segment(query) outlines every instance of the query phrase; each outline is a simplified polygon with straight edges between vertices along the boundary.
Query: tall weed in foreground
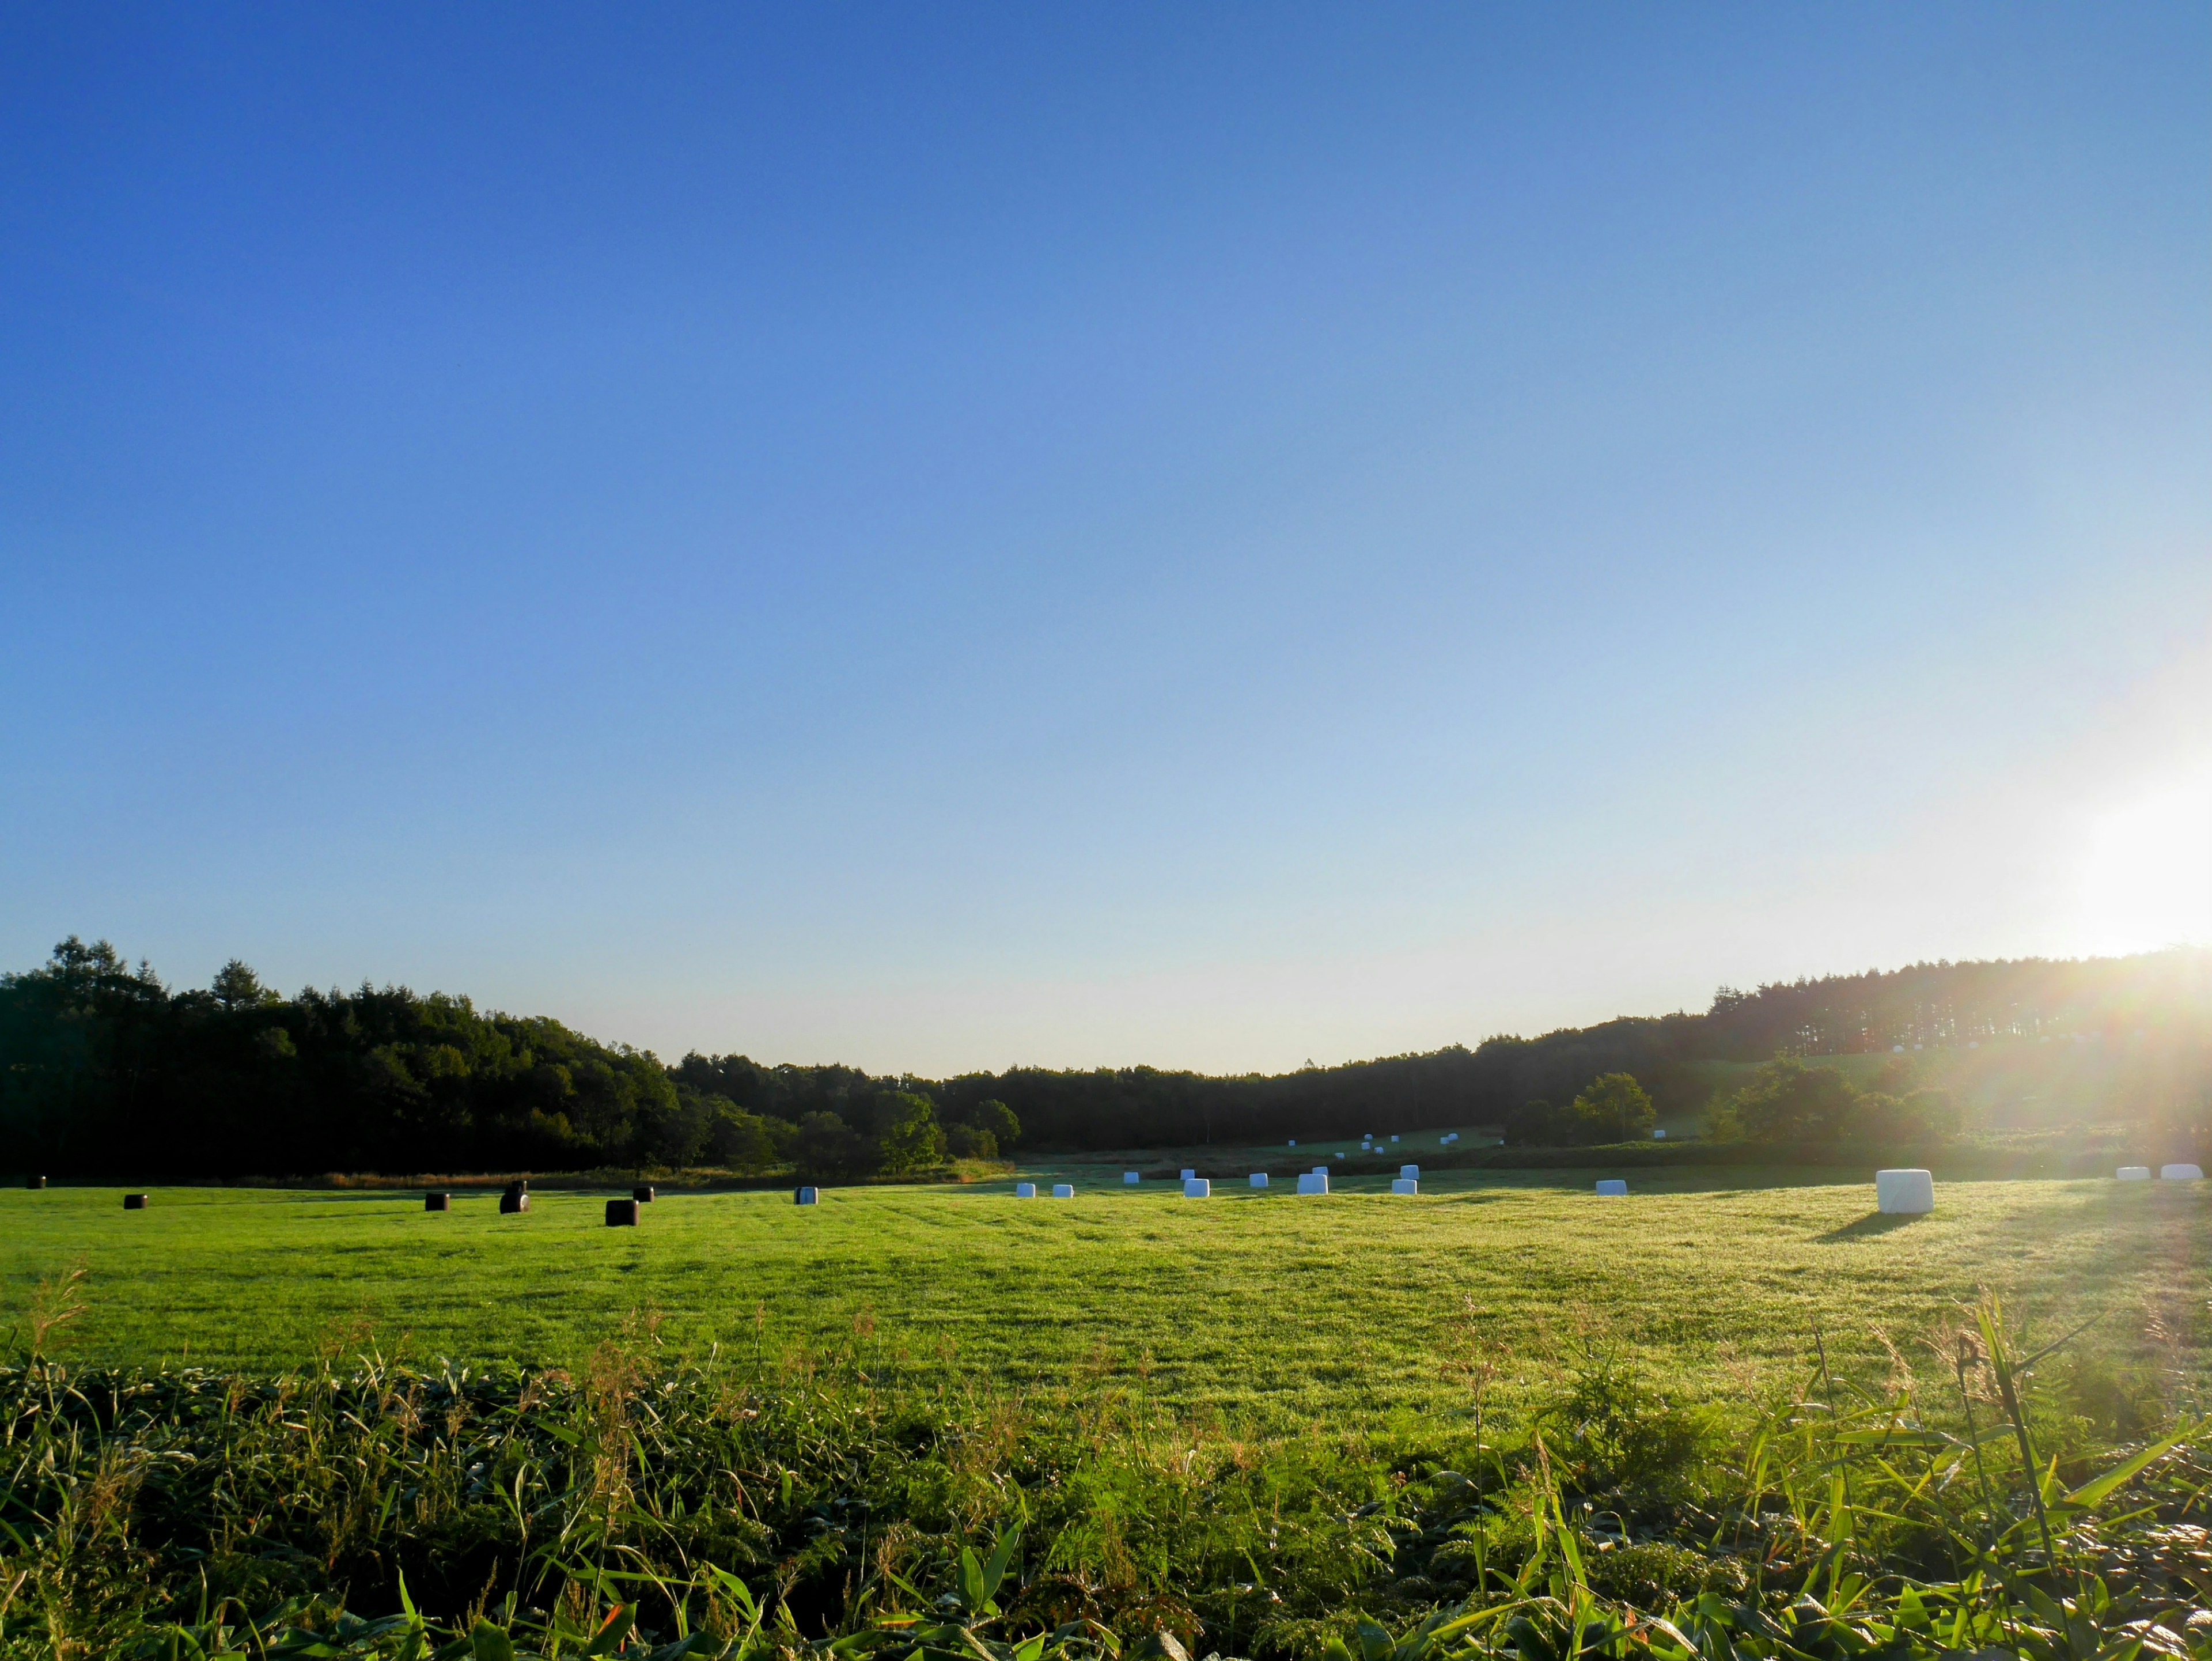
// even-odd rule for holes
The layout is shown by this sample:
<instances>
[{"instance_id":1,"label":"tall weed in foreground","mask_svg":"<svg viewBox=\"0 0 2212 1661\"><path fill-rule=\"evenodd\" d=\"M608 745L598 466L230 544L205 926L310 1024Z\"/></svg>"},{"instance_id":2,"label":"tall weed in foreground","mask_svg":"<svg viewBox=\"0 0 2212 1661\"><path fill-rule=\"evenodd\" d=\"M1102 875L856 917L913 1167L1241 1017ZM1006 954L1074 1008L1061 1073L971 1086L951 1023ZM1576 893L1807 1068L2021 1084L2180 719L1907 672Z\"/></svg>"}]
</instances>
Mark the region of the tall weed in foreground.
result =
<instances>
[{"instance_id":1,"label":"tall weed in foreground","mask_svg":"<svg viewBox=\"0 0 2212 1661\"><path fill-rule=\"evenodd\" d=\"M668 1360L641 1325L576 1372L404 1366L332 1344L313 1367L269 1378L191 1370L71 1372L48 1353L74 1288L47 1287L18 1362L0 1370L0 1655L13 1657L757 1657L811 1661L1175 1661L1193 1652L1365 1661L1644 1655L1688 1658L1913 1657L1993 1649L2053 1661L2212 1652L2202 1424L2135 1391L2123 1445L2100 1445L2069 1344L2028 1350L1988 1299L1934 1342L1941 1364L1925 1387L1900 1354L1879 1382L1836 1377L1816 1336L1798 1386L1735 1420L1659 1389L1626 1354L1591 1343L1567 1354L1548 1398L1510 1415L1491 1397L1497 1358L1460 1359L1471 1410L1457 1421L1259 1440L1232 1425L1171 1419L1102 1363L1035 1396L903 1381L867 1321L836 1352Z\"/></svg>"}]
</instances>

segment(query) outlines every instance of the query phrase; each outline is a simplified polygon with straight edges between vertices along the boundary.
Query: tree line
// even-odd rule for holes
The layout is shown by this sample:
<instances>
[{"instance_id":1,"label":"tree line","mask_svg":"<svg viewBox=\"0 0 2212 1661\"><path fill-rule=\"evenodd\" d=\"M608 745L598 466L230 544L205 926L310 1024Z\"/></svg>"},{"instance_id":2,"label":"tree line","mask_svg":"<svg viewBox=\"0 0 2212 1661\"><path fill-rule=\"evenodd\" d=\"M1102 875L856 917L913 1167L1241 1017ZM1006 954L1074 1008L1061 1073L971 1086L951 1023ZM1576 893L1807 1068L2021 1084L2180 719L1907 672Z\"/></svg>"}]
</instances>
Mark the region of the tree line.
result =
<instances>
[{"instance_id":1,"label":"tree line","mask_svg":"<svg viewBox=\"0 0 2212 1661\"><path fill-rule=\"evenodd\" d=\"M1950 1092L1924 1084L1917 1058L1895 1055L1886 1061L1869 1089L1863 1089L1837 1067L1810 1065L1796 1056L1783 1055L1761 1064L1741 1088L1713 1102L1705 1113L1702 1135L1709 1140L1751 1142L1810 1150L1844 1142L1878 1142L1910 1147L1946 1141L1963 1129L1963 1112ZM1657 1105L1634 1074L1620 1072L1601 1074L1563 1106L1534 1098L1507 1116L1500 1129L1508 1145L1553 1148L1622 1143L1650 1135L1657 1120Z\"/></svg>"},{"instance_id":2,"label":"tree line","mask_svg":"<svg viewBox=\"0 0 2212 1661\"><path fill-rule=\"evenodd\" d=\"M1217 1076L1143 1067L1080 1070L1019 1068L937 1080L693 1053L668 1066L647 1051L592 1040L550 1019L482 1012L466 997L386 987L279 995L234 960L204 989L173 989L147 964L129 965L109 944L70 938L39 968L0 976L0 1128L12 1166L58 1174L169 1177L572 1169L700 1165L853 1177L931 1169L953 1158L994 1158L1019 1145L1079 1150L1324 1139L1468 1125L1498 1126L1513 1140L1551 1144L1647 1135L1656 1110L1703 1106L1697 1062L1805 1057L1984 1037L2154 1034L2188 1055L2180 1111L2199 1112L2212 1070L2212 952L2185 950L2118 959L1942 964L1718 993L1706 1013L1622 1018L1593 1026L1272 1075ZM1870 1108L1789 1110L1805 1123L1942 1123L1948 1104L1918 1100L1903 1077ZM1761 1137L1789 1116L1750 1101L1733 1123Z\"/></svg>"}]
</instances>

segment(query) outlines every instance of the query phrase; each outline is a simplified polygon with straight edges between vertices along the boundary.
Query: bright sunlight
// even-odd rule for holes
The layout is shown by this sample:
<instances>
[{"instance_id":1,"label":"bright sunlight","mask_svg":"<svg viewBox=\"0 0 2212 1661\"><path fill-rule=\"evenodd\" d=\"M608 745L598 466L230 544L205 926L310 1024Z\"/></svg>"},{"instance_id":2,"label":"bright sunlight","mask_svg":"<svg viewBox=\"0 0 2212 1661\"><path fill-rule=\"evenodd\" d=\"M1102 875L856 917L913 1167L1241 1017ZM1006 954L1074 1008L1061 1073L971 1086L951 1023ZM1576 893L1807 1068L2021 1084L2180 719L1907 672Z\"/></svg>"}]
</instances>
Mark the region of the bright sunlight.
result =
<instances>
[{"instance_id":1,"label":"bright sunlight","mask_svg":"<svg viewBox=\"0 0 2212 1661\"><path fill-rule=\"evenodd\" d=\"M2106 814L2094 822L2084 869L2084 909L2092 949L2110 953L2138 951L2175 943L2212 940L2212 767L2189 780L2150 794Z\"/></svg>"}]
</instances>

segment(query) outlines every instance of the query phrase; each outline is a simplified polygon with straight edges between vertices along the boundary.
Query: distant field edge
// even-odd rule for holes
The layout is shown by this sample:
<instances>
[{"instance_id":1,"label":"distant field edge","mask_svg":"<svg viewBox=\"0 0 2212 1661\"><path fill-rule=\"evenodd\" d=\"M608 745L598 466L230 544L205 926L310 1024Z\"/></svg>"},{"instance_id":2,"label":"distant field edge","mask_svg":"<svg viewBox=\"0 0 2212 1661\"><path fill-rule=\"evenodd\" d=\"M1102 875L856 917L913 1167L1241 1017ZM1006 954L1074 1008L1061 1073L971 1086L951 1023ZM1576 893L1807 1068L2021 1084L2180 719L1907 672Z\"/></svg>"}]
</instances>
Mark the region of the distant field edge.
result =
<instances>
[{"instance_id":1,"label":"distant field edge","mask_svg":"<svg viewBox=\"0 0 2212 1661\"><path fill-rule=\"evenodd\" d=\"M769 1191L791 1189L802 1181L837 1187L895 1187L957 1185L1012 1178L1012 1162L967 1160L912 1172L836 1179L799 1177L794 1171L738 1173L717 1170L670 1171L647 1166L556 1171L522 1170L460 1173L320 1172L288 1175L267 1173L220 1176L128 1170L125 1173L76 1171L52 1175L47 1179L56 1187L111 1188L141 1183L174 1188L313 1189L343 1191L497 1190L517 1180L544 1191L595 1191L648 1183L673 1191ZM0 1178L7 1188L22 1188L28 1172L16 1172Z\"/></svg>"},{"instance_id":2,"label":"distant field edge","mask_svg":"<svg viewBox=\"0 0 2212 1661\"><path fill-rule=\"evenodd\" d=\"M1479 1170L1617 1169L1666 1169L1707 1166L1755 1166L1864 1172L1884 1167L1921 1167L1948 1178L2075 1178L2111 1175L2118 1164L2160 1161L2146 1150L2131 1161L2130 1150L1997 1147L1966 1142L1916 1146L1858 1146L1841 1144L1792 1149L1757 1143L1685 1141L1668 1144L1638 1143L1570 1148L1492 1147L1423 1157L1424 1171Z\"/></svg>"},{"instance_id":3,"label":"distant field edge","mask_svg":"<svg viewBox=\"0 0 2212 1661\"><path fill-rule=\"evenodd\" d=\"M2212 1151L2117 1145L2102 1147L2007 1147L1966 1141L1929 1146L1779 1147L1770 1144L1687 1141L1565 1147L1485 1147L1448 1151L1422 1150L1417 1162L1424 1173L1569 1171L1653 1171L1751 1167L1863 1179L1878 1167L1923 1167L1941 1179L2072 1179L2110 1176L2119 1164L2160 1165L2172 1158L2212 1165ZM216 1176L149 1171L62 1173L49 1178L56 1187L105 1188L143 1184L180 1188L392 1192L495 1190L520 1179L544 1192L623 1189L647 1182L672 1192L775 1191L804 1182L836 1189L964 1186L1013 1180L1014 1161L963 1160L951 1165L893 1175L843 1177L707 1170L608 1168L568 1171L508 1171L457 1173L335 1172ZM1180 1156L1181 1165L1218 1182L1285 1161L1255 1158L1252 1150L1225 1156L1191 1148ZM1025 1149L1022 1166L1114 1162L1110 1157L1084 1149ZM1333 1161L1331 1171L1344 1177L1396 1175L1401 1162L1395 1156ZM1149 1159L1142 1163L1147 1178L1180 1174L1176 1165L1154 1170ZM0 1178L10 1189L23 1186L25 1172Z\"/></svg>"}]
</instances>

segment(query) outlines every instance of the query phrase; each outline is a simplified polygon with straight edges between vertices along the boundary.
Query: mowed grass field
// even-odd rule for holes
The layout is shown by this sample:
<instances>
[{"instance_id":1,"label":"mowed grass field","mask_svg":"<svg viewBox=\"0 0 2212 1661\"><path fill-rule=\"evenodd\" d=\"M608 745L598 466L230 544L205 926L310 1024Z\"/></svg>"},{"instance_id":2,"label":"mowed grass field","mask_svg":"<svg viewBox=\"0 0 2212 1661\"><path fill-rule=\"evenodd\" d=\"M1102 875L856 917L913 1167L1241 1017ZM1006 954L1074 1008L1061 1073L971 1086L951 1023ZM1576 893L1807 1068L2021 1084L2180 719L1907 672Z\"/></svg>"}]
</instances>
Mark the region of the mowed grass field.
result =
<instances>
[{"instance_id":1,"label":"mowed grass field","mask_svg":"<svg viewBox=\"0 0 2212 1661\"><path fill-rule=\"evenodd\" d=\"M1869 1369L1884 1366L1878 1329L1910 1358L1986 1285L2046 1334L2103 1316L2087 1343L2201 1383L2212 1360L2212 1185L2081 1182L1945 1183L1933 1216L1877 1219L1870 1185L1753 1171L1642 1176L1626 1201L1595 1198L1589 1172L1441 1174L1408 1199L1368 1178L1321 1200L1217 1183L1213 1199L1186 1202L1169 1183L1124 1190L1116 1174L1090 1167L1063 1172L1081 1183L1077 1199L1016 1201L1011 1185L825 1189L819 1208L795 1208L787 1192L667 1194L634 1230L604 1226L604 1194L536 1192L526 1216L499 1216L493 1195L457 1196L450 1214L425 1214L418 1193L155 1189L147 1211L125 1212L118 1189L0 1193L0 1275L7 1323L21 1323L37 1281L82 1263L88 1306L57 1353L81 1361L275 1367L365 1342L418 1360L578 1362L597 1344L653 1322L660 1343L695 1351L718 1343L740 1358L854 1353L871 1367L1047 1390L1111 1378L1166 1406L1276 1425L1433 1409L1462 1396L1452 1366L1477 1353L1496 1362L1505 1392L1545 1388L1583 1342L1624 1345L1673 1386L1726 1402L1798 1365L1817 1329L1838 1358Z\"/></svg>"}]
</instances>

